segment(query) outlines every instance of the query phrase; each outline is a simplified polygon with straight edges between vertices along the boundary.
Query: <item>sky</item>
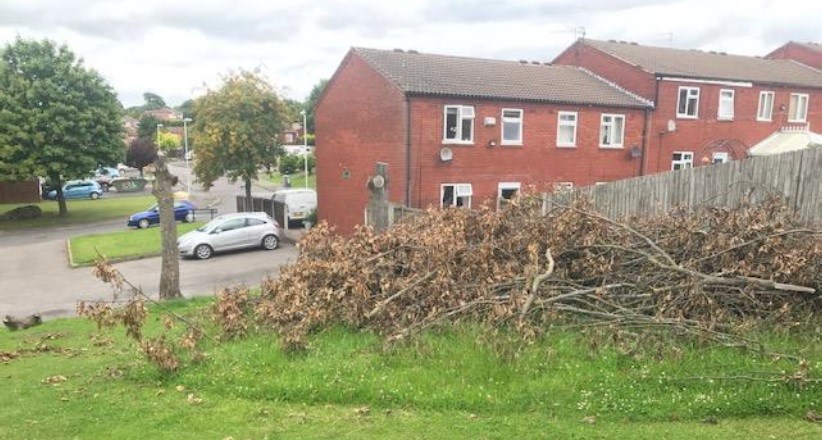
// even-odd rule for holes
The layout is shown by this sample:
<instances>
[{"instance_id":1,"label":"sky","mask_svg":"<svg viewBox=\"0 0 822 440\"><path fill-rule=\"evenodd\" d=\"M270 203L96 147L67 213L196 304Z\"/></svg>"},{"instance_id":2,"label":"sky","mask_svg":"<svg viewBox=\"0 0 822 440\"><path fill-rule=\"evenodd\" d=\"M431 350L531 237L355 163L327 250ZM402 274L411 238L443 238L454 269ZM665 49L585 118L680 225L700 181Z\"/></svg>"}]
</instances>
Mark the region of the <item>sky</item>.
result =
<instances>
[{"instance_id":1,"label":"sky","mask_svg":"<svg viewBox=\"0 0 822 440\"><path fill-rule=\"evenodd\" d=\"M319 80L331 77L350 47L415 49L421 52L500 59L549 61L580 37L605 40L614 39L659 46L720 51L744 55L764 55L788 41L822 42L822 0L494 0L349 0L0 0L0 45L4 46L17 38L48 38L66 45L111 84L126 107L143 103L142 93L148 91L161 95L172 106L219 86L220 76L234 69L259 69L284 97L302 100Z\"/></svg>"}]
</instances>

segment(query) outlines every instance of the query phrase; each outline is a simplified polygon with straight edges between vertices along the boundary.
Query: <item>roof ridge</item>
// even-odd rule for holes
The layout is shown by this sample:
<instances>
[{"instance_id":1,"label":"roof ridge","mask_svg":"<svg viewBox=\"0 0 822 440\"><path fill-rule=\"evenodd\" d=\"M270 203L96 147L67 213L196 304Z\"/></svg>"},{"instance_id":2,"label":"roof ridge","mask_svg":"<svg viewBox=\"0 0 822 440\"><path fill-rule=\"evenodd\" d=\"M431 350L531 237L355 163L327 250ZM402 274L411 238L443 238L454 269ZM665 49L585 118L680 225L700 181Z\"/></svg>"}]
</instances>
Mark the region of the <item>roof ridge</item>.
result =
<instances>
[{"instance_id":1,"label":"roof ridge","mask_svg":"<svg viewBox=\"0 0 822 440\"><path fill-rule=\"evenodd\" d=\"M374 51L388 53L397 53L416 56L417 55L437 57L452 59L472 60L505 63L520 65L527 65L551 67L567 67L565 66L555 65L548 61L536 63L535 65L533 61L539 61L537 60L528 60L528 62L522 62L522 60L509 60L494 58L489 58L469 56L440 54L416 51L412 52L405 50L398 51L394 50L362 47L351 47L356 51Z\"/></svg>"}]
</instances>

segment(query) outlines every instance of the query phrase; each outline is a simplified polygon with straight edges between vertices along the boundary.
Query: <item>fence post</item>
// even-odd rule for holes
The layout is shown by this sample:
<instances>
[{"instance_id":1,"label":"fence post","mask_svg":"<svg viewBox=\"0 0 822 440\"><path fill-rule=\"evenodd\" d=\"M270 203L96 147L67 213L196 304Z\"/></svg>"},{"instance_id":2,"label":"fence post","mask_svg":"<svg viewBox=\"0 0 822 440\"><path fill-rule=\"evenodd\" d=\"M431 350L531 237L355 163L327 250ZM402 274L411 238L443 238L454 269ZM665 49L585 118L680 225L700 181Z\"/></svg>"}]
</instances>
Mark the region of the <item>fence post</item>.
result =
<instances>
[{"instance_id":1,"label":"fence post","mask_svg":"<svg viewBox=\"0 0 822 440\"><path fill-rule=\"evenodd\" d=\"M389 183L388 174L388 163L377 162L375 168L375 175L368 179L368 186L370 193L367 208L366 218L367 224L373 226L376 231L383 231L390 225L389 220L389 213L390 207L387 198L388 187Z\"/></svg>"}]
</instances>

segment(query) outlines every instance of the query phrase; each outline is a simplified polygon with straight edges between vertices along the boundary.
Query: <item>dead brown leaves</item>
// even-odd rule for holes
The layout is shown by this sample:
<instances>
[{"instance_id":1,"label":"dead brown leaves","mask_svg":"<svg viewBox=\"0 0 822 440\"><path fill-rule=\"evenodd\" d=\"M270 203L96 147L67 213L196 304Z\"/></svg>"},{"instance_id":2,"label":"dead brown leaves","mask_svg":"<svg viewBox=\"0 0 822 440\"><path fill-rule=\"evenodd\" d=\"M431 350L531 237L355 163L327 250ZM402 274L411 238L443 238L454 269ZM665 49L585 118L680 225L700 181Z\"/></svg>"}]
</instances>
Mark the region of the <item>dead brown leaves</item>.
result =
<instances>
[{"instance_id":1,"label":"dead brown leaves","mask_svg":"<svg viewBox=\"0 0 822 440\"><path fill-rule=\"evenodd\" d=\"M285 349L303 348L306 334L325 325L342 324L375 330L395 340L432 325L469 319L500 325L514 320L524 336L535 335L542 324L563 317L603 323L677 325L716 330L748 320L794 323L821 307L817 289L822 287L822 235L796 222L790 210L774 199L757 206L745 205L735 209L705 207L690 211L677 211L655 219L618 222L599 217L585 200L568 207L555 206L543 216L539 199L523 199L504 211L447 209L430 211L379 235L364 227L350 237L337 237L324 223L316 227L303 239L297 263L283 269L278 279L265 281L255 317L263 324L274 326L282 335ZM218 321L240 322L241 310L218 299ZM779 283L802 286L806 292L782 290ZM244 332L241 327L228 327L230 332Z\"/></svg>"}]
</instances>

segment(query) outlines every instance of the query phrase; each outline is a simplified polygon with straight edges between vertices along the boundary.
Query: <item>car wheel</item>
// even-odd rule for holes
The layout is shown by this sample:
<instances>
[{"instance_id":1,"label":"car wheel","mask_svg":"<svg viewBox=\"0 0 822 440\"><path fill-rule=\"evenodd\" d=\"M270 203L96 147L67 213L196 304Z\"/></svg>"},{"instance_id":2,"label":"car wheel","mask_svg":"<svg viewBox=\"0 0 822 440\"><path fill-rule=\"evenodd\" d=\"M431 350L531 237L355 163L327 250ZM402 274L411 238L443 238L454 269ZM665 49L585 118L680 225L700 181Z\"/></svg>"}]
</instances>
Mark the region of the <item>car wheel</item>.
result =
<instances>
[{"instance_id":1,"label":"car wheel","mask_svg":"<svg viewBox=\"0 0 822 440\"><path fill-rule=\"evenodd\" d=\"M92 192L90 195L90 198L93 200L95 200L99 198L100 196L100 194L96 192Z\"/></svg>"},{"instance_id":2,"label":"car wheel","mask_svg":"<svg viewBox=\"0 0 822 440\"><path fill-rule=\"evenodd\" d=\"M266 250L273 250L277 248L279 240L278 239L275 235L271 234L270 235L266 235L262 240L262 248Z\"/></svg>"},{"instance_id":3,"label":"car wheel","mask_svg":"<svg viewBox=\"0 0 822 440\"><path fill-rule=\"evenodd\" d=\"M138 223L138 227L141 229L145 229L149 227L150 223L148 219L141 219Z\"/></svg>"},{"instance_id":4,"label":"car wheel","mask_svg":"<svg viewBox=\"0 0 822 440\"><path fill-rule=\"evenodd\" d=\"M213 253L213 249L209 245L205 244L201 244L196 246L194 250L194 256L198 259L203 260L207 259L211 257Z\"/></svg>"},{"instance_id":5,"label":"car wheel","mask_svg":"<svg viewBox=\"0 0 822 440\"><path fill-rule=\"evenodd\" d=\"M194 221L194 213L190 211L189 211L183 219L183 222L189 223Z\"/></svg>"}]
</instances>

